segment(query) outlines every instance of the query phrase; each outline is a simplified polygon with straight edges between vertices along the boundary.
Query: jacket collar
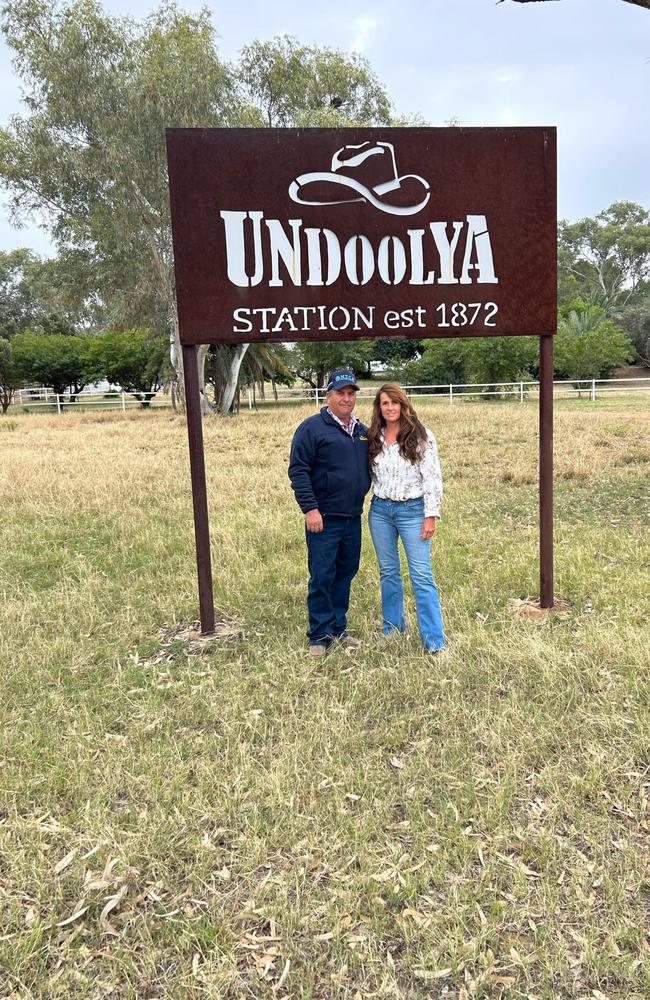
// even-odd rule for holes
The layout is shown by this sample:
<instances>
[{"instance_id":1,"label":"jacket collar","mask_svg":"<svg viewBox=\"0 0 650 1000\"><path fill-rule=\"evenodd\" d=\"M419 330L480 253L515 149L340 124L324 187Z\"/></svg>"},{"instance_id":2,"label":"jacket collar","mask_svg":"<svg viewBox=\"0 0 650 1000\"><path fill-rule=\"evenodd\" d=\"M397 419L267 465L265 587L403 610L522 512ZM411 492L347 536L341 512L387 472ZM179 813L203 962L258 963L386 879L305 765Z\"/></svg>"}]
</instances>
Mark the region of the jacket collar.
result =
<instances>
[{"instance_id":1,"label":"jacket collar","mask_svg":"<svg viewBox=\"0 0 650 1000\"><path fill-rule=\"evenodd\" d=\"M328 407L327 406L320 408L320 413L325 422L340 429L343 433L347 433L344 429L328 412ZM364 424L357 418L355 426L353 430L353 436L356 437L361 433L365 433L366 428Z\"/></svg>"}]
</instances>

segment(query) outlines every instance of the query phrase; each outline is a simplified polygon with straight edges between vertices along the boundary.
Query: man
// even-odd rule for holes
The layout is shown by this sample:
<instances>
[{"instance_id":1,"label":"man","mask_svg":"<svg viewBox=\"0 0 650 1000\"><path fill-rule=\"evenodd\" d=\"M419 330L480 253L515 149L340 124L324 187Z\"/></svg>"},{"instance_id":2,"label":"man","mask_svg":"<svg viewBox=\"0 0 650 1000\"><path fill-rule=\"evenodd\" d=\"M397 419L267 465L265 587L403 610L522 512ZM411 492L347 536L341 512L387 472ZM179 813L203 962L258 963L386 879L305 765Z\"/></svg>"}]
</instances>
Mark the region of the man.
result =
<instances>
[{"instance_id":1,"label":"man","mask_svg":"<svg viewBox=\"0 0 650 1000\"><path fill-rule=\"evenodd\" d=\"M300 424L293 438L289 468L289 477L298 503L305 516L309 577L307 600L309 625L308 632L310 656L321 657L336 639L350 647L359 646L358 640L347 633L347 615L351 582L358 570L361 546L361 514L365 495L370 487L368 457L367 428L353 415L358 387L351 369L336 369L331 374L327 385L326 406Z\"/></svg>"}]
</instances>

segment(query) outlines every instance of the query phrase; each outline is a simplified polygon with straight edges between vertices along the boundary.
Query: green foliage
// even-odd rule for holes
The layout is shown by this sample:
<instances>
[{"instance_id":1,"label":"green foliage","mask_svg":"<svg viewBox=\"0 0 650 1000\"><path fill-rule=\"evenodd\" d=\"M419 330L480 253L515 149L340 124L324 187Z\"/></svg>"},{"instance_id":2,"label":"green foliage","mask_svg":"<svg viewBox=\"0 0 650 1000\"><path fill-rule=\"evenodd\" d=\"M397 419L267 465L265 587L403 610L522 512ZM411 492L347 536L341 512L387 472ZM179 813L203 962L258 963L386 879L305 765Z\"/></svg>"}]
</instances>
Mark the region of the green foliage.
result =
<instances>
[{"instance_id":1,"label":"green foliage","mask_svg":"<svg viewBox=\"0 0 650 1000\"><path fill-rule=\"evenodd\" d=\"M105 305L108 326L124 329L145 327L171 336L173 365L181 372L175 302L164 127L213 127L251 125L381 125L390 122L389 99L362 57L299 44L289 37L245 47L239 66L228 66L218 55L209 12L183 13L173 4L164 4L142 22L109 16L96 0L80 0L70 3L18 0L3 7L2 27L24 85L26 114L0 133L0 174L9 190L16 215L39 212L59 246L79 302Z\"/></svg>"},{"instance_id":2,"label":"green foliage","mask_svg":"<svg viewBox=\"0 0 650 1000\"><path fill-rule=\"evenodd\" d=\"M503 337L468 338L462 343L468 382L487 383L498 384L531 379L538 362L538 338L532 337L511 336Z\"/></svg>"},{"instance_id":3,"label":"green foliage","mask_svg":"<svg viewBox=\"0 0 650 1000\"><path fill-rule=\"evenodd\" d=\"M650 368L650 292L643 298L633 305L627 306L624 310L613 317L615 321L629 336L640 361Z\"/></svg>"},{"instance_id":4,"label":"green foliage","mask_svg":"<svg viewBox=\"0 0 650 1000\"><path fill-rule=\"evenodd\" d=\"M296 39L286 35L266 42L256 41L242 49L237 75L253 107L254 124L270 127L339 127L343 125L372 126L390 124L391 108L387 95L364 58L356 53L347 53L298 43Z\"/></svg>"},{"instance_id":5,"label":"green foliage","mask_svg":"<svg viewBox=\"0 0 650 1000\"><path fill-rule=\"evenodd\" d=\"M156 331L175 323L172 263L164 133L165 126L213 126L237 124L239 103L231 71L217 56L209 13L183 14L173 5L163 5L143 23L109 16L95 0L83 0L70 4L46 4L38 0L19 0L3 9L3 32L15 55L15 65L25 84L27 116L13 119L10 129L0 134L0 170L11 192L14 209L21 214L33 210L43 215L75 278L81 301L95 296L110 306L110 319L124 328L145 325Z\"/></svg>"},{"instance_id":6,"label":"green foliage","mask_svg":"<svg viewBox=\"0 0 650 1000\"><path fill-rule=\"evenodd\" d=\"M72 308L67 294L65 269L58 259L41 259L25 247L9 251L0 251L0 335L10 339L17 333L26 329L37 329L53 333L71 333L83 317L78 309Z\"/></svg>"},{"instance_id":7,"label":"green foliage","mask_svg":"<svg viewBox=\"0 0 650 1000\"><path fill-rule=\"evenodd\" d=\"M373 360L382 363L388 370L397 370L406 363L415 359L423 352L425 342L407 338L380 338L375 341Z\"/></svg>"},{"instance_id":8,"label":"green foliage","mask_svg":"<svg viewBox=\"0 0 650 1000\"><path fill-rule=\"evenodd\" d=\"M465 357L463 340L442 338L425 341L425 346L420 358L399 369L397 373L405 383L413 385L444 385L452 383L460 384L466 382Z\"/></svg>"},{"instance_id":9,"label":"green foliage","mask_svg":"<svg viewBox=\"0 0 650 1000\"><path fill-rule=\"evenodd\" d=\"M616 202L593 218L586 218L575 223L559 222L558 233L559 294L561 300L578 296L587 301L607 307L622 306L633 299L650 276L650 214L638 204L626 201Z\"/></svg>"},{"instance_id":10,"label":"green foliage","mask_svg":"<svg viewBox=\"0 0 650 1000\"><path fill-rule=\"evenodd\" d=\"M560 319L554 349L554 368L556 375L568 379L582 380L607 377L613 369L629 360L635 352L627 334L608 318L604 308L581 302Z\"/></svg>"},{"instance_id":11,"label":"green foliage","mask_svg":"<svg viewBox=\"0 0 650 1000\"><path fill-rule=\"evenodd\" d=\"M166 339L145 329L136 329L123 331L108 331L95 337L88 341L88 373L90 381L98 381L105 379L112 384L118 385L125 391L133 394L145 407L149 405L151 396L160 388L167 354L167 344Z\"/></svg>"},{"instance_id":12,"label":"green foliage","mask_svg":"<svg viewBox=\"0 0 650 1000\"><path fill-rule=\"evenodd\" d=\"M55 393L62 394L70 387L72 396L76 395L88 381L89 365L89 340L80 336L24 331L14 337L12 343L13 362L20 384L36 384L52 388Z\"/></svg>"},{"instance_id":13,"label":"green foliage","mask_svg":"<svg viewBox=\"0 0 650 1000\"><path fill-rule=\"evenodd\" d=\"M13 399L14 392L20 385L20 378L16 369L11 342L4 337L0 337L0 406L4 415Z\"/></svg>"},{"instance_id":14,"label":"green foliage","mask_svg":"<svg viewBox=\"0 0 650 1000\"><path fill-rule=\"evenodd\" d=\"M368 377L370 373L370 363L374 356L374 341L366 340L357 341L325 342L303 342L295 344L291 350L289 364L299 378L315 388L322 388L325 384L327 374L334 368L345 366L352 368L358 377Z\"/></svg>"}]
</instances>

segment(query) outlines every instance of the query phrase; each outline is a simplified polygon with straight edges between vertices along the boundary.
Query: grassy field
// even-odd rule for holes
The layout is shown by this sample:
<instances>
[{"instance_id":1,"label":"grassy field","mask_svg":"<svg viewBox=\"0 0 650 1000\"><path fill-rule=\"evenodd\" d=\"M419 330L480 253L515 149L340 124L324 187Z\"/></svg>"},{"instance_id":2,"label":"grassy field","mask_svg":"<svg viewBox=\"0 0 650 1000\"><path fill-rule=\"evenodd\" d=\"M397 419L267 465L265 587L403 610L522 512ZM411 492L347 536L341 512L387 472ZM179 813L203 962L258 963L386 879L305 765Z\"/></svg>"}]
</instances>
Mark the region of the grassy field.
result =
<instances>
[{"instance_id":1,"label":"grassy field","mask_svg":"<svg viewBox=\"0 0 650 1000\"><path fill-rule=\"evenodd\" d=\"M188 646L176 630L196 617L197 600L185 425L170 413L27 415L0 420L0 591L0 996L18 998L386 998L646 1000L650 993L650 848L649 413L609 398L601 404L559 404L556 419L556 594L572 602L570 612L541 621L519 618L509 602L537 592L537 419L533 404L419 405L438 438L446 484L444 515L434 546L434 565L452 650L443 661L424 657L415 634L387 642L381 637L377 572L368 533L352 599L351 624L364 646L310 662L305 648L305 555L302 522L286 477L290 435L307 408L211 419L205 424L217 612L231 630L212 647Z\"/></svg>"}]
</instances>

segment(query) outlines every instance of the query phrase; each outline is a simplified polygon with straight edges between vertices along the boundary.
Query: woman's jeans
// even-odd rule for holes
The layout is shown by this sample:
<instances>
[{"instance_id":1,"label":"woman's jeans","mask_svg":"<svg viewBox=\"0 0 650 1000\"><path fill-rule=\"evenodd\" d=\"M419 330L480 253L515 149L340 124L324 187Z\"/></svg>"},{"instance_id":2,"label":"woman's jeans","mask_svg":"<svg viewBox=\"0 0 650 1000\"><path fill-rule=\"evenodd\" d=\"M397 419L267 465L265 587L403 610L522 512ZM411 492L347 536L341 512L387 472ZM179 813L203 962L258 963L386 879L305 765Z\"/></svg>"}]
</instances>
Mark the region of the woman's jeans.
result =
<instances>
[{"instance_id":1,"label":"woman's jeans","mask_svg":"<svg viewBox=\"0 0 650 1000\"><path fill-rule=\"evenodd\" d=\"M380 578L384 635L396 631L405 632L404 595L397 541L401 538L406 555L410 577L414 592L419 630L422 641L426 649L433 652L445 648L446 644L438 593L432 574L430 560L430 540L422 540L421 535L424 516L424 498L402 501L394 501L373 497L369 513L369 526L380 569Z\"/></svg>"}]
</instances>

